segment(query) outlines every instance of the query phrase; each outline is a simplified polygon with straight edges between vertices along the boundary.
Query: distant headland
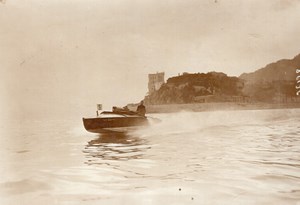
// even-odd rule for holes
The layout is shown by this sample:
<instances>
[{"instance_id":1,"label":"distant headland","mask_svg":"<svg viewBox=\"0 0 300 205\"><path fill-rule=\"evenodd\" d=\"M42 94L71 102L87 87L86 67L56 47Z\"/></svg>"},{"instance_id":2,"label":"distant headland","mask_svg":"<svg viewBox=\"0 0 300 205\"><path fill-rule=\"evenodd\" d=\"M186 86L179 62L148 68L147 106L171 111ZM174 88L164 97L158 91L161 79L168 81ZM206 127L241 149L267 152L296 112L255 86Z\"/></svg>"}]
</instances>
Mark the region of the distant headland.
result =
<instances>
[{"instance_id":1,"label":"distant headland","mask_svg":"<svg viewBox=\"0 0 300 205\"><path fill-rule=\"evenodd\" d=\"M148 92L144 99L148 112L173 112L181 110L203 111L207 110L240 109L256 109L277 108L300 107L300 96L297 96L297 75L296 70L300 68L300 54L291 59L285 59L266 65L266 66L251 73L244 73L238 77L233 76L229 76L225 73L212 71L207 73L183 73L170 78L165 82L163 72L148 75ZM129 104L134 110L135 104Z\"/></svg>"}]
</instances>

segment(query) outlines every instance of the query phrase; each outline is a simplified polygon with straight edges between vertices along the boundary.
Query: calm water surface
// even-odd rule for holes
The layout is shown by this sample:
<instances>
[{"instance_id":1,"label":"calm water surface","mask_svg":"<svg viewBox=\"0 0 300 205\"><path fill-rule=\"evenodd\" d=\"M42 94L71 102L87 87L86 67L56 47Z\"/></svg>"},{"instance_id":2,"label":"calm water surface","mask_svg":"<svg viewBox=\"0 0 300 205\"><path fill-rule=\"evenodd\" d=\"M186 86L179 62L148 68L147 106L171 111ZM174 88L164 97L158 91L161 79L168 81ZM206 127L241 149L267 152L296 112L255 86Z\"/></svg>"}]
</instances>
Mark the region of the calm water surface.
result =
<instances>
[{"instance_id":1,"label":"calm water surface","mask_svg":"<svg viewBox=\"0 0 300 205\"><path fill-rule=\"evenodd\" d=\"M90 134L84 130L80 119L66 120L28 120L12 121L1 128L0 204L140 204L300 204L300 109L290 109L286 110L234 111L207 112L195 113L184 112L173 114L158 114L153 116L162 119L161 123L126 134L108 134L102 135Z\"/></svg>"}]
</instances>

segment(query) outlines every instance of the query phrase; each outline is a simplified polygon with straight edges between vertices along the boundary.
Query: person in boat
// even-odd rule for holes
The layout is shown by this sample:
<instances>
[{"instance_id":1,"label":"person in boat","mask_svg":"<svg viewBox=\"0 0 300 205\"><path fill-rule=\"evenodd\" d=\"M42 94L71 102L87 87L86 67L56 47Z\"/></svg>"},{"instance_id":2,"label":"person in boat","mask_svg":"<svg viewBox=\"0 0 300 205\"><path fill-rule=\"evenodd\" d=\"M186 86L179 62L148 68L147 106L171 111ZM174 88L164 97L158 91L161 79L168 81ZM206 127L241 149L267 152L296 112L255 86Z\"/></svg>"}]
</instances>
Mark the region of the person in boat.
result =
<instances>
[{"instance_id":1,"label":"person in boat","mask_svg":"<svg viewBox=\"0 0 300 205\"><path fill-rule=\"evenodd\" d=\"M143 103L145 102L141 101L139 106L137 108L137 110L136 110L139 115L145 116L146 112L146 109Z\"/></svg>"}]
</instances>

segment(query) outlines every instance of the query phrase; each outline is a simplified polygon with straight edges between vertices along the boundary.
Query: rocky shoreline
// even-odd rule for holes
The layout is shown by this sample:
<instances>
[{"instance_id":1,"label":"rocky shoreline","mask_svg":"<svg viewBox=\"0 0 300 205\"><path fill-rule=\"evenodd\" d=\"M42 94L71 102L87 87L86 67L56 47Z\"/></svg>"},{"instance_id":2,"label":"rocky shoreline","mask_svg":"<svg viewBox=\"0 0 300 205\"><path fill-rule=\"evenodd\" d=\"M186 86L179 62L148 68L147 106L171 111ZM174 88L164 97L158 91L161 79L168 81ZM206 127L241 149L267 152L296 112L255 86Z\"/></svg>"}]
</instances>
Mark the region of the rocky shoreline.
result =
<instances>
[{"instance_id":1,"label":"rocky shoreline","mask_svg":"<svg viewBox=\"0 0 300 205\"><path fill-rule=\"evenodd\" d=\"M170 113L183 111L194 112L212 111L231 110L252 110L273 109L283 109L300 108L300 102L290 103L272 103L274 104L268 103L241 103L229 102L223 103L225 102L222 102L218 103L205 103L183 104L175 104L153 105L146 105L147 113ZM136 108L130 108L134 110Z\"/></svg>"}]
</instances>

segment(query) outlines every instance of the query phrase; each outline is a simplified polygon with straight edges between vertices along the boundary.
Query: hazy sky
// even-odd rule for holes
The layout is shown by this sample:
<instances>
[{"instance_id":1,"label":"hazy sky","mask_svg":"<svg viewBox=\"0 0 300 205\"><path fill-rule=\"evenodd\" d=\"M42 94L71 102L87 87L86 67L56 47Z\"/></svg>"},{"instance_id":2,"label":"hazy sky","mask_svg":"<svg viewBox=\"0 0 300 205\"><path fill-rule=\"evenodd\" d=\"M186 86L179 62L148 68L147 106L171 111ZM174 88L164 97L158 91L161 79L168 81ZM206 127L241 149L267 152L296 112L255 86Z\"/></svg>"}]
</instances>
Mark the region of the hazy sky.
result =
<instances>
[{"instance_id":1,"label":"hazy sky","mask_svg":"<svg viewBox=\"0 0 300 205\"><path fill-rule=\"evenodd\" d=\"M183 72L199 72L218 71L237 76L244 72L250 72L283 58L291 58L300 53L300 0L294 0L147 0L7 0L0 2L0 45L1 105L6 107L1 112L13 113L15 109L23 115L46 112L68 112L78 108L83 113L89 110L94 112L96 103L103 103L106 109L115 104L120 106L130 102L138 102L147 93L147 74L164 71L167 78Z\"/></svg>"}]
</instances>

